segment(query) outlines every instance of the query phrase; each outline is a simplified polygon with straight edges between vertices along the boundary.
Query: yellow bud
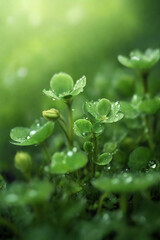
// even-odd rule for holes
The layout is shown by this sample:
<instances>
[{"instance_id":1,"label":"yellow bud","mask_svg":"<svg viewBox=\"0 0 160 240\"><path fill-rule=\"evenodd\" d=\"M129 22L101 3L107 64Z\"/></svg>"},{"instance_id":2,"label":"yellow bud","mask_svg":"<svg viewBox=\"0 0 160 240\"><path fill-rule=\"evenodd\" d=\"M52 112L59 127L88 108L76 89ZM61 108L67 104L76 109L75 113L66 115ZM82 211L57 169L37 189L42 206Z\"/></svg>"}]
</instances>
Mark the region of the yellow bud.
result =
<instances>
[{"instance_id":1,"label":"yellow bud","mask_svg":"<svg viewBox=\"0 0 160 240\"><path fill-rule=\"evenodd\" d=\"M15 167L23 173L25 174L29 174L31 170L32 164L32 162L31 158L29 154L25 152L17 152L14 159L15 165Z\"/></svg>"},{"instance_id":2,"label":"yellow bud","mask_svg":"<svg viewBox=\"0 0 160 240\"><path fill-rule=\"evenodd\" d=\"M49 110L47 110L42 112L43 117L48 120L51 121L57 120L60 116L60 114L58 110L53 108Z\"/></svg>"}]
</instances>

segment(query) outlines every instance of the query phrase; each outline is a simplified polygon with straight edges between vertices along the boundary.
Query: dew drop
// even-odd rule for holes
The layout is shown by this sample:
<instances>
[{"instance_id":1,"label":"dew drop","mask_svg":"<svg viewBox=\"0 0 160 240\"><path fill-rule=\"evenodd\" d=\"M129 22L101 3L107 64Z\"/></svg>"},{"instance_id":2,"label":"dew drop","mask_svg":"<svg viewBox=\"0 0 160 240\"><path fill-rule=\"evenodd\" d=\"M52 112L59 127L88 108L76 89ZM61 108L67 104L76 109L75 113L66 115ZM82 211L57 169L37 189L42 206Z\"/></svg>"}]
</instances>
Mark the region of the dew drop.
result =
<instances>
[{"instance_id":1,"label":"dew drop","mask_svg":"<svg viewBox=\"0 0 160 240\"><path fill-rule=\"evenodd\" d=\"M27 139L30 139L30 136L27 136Z\"/></svg>"},{"instance_id":2,"label":"dew drop","mask_svg":"<svg viewBox=\"0 0 160 240\"><path fill-rule=\"evenodd\" d=\"M73 154L73 152L72 151L68 151L67 155L70 156L74 155Z\"/></svg>"},{"instance_id":3,"label":"dew drop","mask_svg":"<svg viewBox=\"0 0 160 240\"><path fill-rule=\"evenodd\" d=\"M37 131L33 130L30 132L30 136L33 136L36 132Z\"/></svg>"},{"instance_id":4,"label":"dew drop","mask_svg":"<svg viewBox=\"0 0 160 240\"><path fill-rule=\"evenodd\" d=\"M154 164L150 167L154 169L155 167L156 169L156 164Z\"/></svg>"},{"instance_id":5,"label":"dew drop","mask_svg":"<svg viewBox=\"0 0 160 240\"><path fill-rule=\"evenodd\" d=\"M129 178L126 178L125 182L128 183L132 182L132 180L133 180L131 176L127 177Z\"/></svg>"},{"instance_id":6,"label":"dew drop","mask_svg":"<svg viewBox=\"0 0 160 240\"><path fill-rule=\"evenodd\" d=\"M77 148L75 146L72 150L73 152L77 152Z\"/></svg>"},{"instance_id":7,"label":"dew drop","mask_svg":"<svg viewBox=\"0 0 160 240\"><path fill-rule=\"evenodd\" d=\"M136 56L133 56L132 59L133 60L139 61L141 59Z\"/></svg>"}]
</instances>

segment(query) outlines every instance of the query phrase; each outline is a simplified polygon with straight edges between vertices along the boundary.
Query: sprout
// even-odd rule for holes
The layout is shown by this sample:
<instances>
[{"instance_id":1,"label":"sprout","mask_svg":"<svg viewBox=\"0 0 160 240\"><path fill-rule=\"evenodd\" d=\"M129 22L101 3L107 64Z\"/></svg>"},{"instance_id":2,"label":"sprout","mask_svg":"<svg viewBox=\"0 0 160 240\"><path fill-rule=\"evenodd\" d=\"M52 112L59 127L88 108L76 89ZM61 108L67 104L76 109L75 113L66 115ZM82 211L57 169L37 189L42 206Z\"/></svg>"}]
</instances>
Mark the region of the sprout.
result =
<instances>
[{"instance_id":1,"label":"sprout","mask_svg":"<svg viewBox=\"0 0 160 240\"><path fill-rule=\"evenodd\" d=\"M120 104L117 102L113 103L108 100L103 98L96 102L89 102L85 103L84 107L84 111L86 115L94 121L98 121L102 123L113 123L118 121L122 119L124 115L120 111Z\"/></svg>"},{"instance_id":2,"label":"sprout","mask_svg":"<svg viewBox=\"0 0 160 240\"><path fill-rule=\"evenodd\" d=\"M43 90L43 93L49 97L50 97L56 100L65 99L69 99L77 95L81 92L83 92L83 90L86 84L86 77L84 76L78 80L77 81L75 84L75 86L72 78L69 74L63 73L58 73L53 76L50 82L50 86L51 88L49 91Z\"/></svg>"},{"instance_id":3,"label":"sprout","mask_svg":"<svg viewBox=\"0 0 160 240\"><path fill-rule=\"evenodd\" d=\"M147 49L144 53L138 50L132 51L130 54L130 58L125 57L120 55L119 57L118 55L118 59L121 64L129 68L132 68L137 70L143 73L148 72L150 68L154 66L158 61L160 57L160 53L159 49L154 49L156 50L151 49Z\"/></svg>"}]
</instances>

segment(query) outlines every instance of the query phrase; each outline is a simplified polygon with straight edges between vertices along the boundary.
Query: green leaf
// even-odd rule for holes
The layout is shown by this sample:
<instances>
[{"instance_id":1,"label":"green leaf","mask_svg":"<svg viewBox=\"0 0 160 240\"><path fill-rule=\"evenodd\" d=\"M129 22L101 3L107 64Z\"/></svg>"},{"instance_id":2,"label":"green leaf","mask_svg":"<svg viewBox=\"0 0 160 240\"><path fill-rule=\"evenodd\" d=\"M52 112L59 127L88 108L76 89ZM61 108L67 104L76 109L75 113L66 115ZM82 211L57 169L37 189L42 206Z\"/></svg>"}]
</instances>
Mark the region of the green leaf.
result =
<instances>
[{"instance_id":1,"label":"green leaf","mask_svg":"<svg viewBox=\"0 0 160 240\"><path fill-rule=\"evenodd\" d=\"M118 113L115 115L111 115L108 117L109 118L104 121L106 123L112 123L120 121L124 116L124 114L122 113Z\"/></svg>"},{"instance_id":2,"label":"green leaf","mask_svg":"<svg viewBox=\"0 0 160 240\"><path fill-rule=\"evenodd\" d=\"M83 107L84 112L90 119L95 120L97 117L98 116L96 104L98 103L96 102L86 102Z\"/></svg>"},{"instance_id":3,"label":"green leaf","mask_svg":"<svg viewBox=\"0 0 160 240\"><path fill-rule=\"evenodd\" d=\"M43 92L46 96L53 99L53 100L58 99L60 99L52 92L54 91L48 90L48 91L44 89Z\"/></svg>"},{"instance_id":4,"label":"green leaf","mask_svg":"<svg viewBox=\"0 0 160 240\"><path fill-rule=\"evenodd\" d=\"M138 116L138 112L135 110L131 104L131 103L123 101L121 101L120 104L121 108L120 108L122 113L124 114L125 118L129 119L133 119L137 117Z\"/></svg>"},{"instance_id":5,"label":"green leaf","mask_svg":"<svg viewBox=\"0 0 160 240\"><path fill-rule=\"evenodd\" d=\"M88 141L86 141L83 146L83 150L84 149L86 153L90 153L93 152L94 147L92 142Z\"/></svg>"},{"instance_id":6,"label":"green leaf","mask_svg":"<svg viewBox=\"0 0 160 240\"><path fill-rule=\"evenodd\" d=\"M111 162L112 158L112 155L109 153L104 153L99 156L97 161L96 162L97 165L103 166Z\"/></svg>"},{"instance_id":7,"label":"green leaf","mask_svg":"<svg viewBox=\"0 0 160 240\"><path fill-rule=\"evenodd\" d=\"M92 129L95 134L101 134L102 133L104 129L104 125L100 122L96 122L95 124L94 122Z\"/></svg>"},{"instance_id":8,"label":"green leaf","mask_svg":"<svg viewBox=\"0 0 160 240\"><path fill-rule=\"evenodd\" d=\"M104 151L111 153L114 153L117 147L117 143L115 142L107 142L104 146Z\"/></svg>"},{"instance_id":9,"label":"green leaf","mask_svg":"<svg viewBox=\"0 0 160 240\"><path fill-rule=\"evenodd\" d=\"M72 90L73 90L73 86L74 84L73 80L71 76L65 73L57 73L59 74L55 74L52 78L50 82L50 85L51 89L55 95L59 97L65 95L69 95Z\"/></svg>"},{"instance_id":10,"label":"green leaf","mask_svg":"<svg viewBox=\"0 0 160 240\"><path fill-rule=\"evenodd\" d=\"M19 142L25 141L28 136L30 132L30 129L28 128L20 127L16 127L12 129L11 128L10 136L12 140Z\"/></svg>"},{"instance_id":11,"label":"green leaf","mask_svg":"<svg viewBox=\"0 0 160 240\"><path fill-rule=\"evenodd\" d=\"M50 166L45 169L51 173L56 174L64 174L70 172L72 172L81 168L85 166L88 160L87 159L86 155L82 152L74 153L76 152L69 151L67 154L63 152L59 152L54 154L52 158L52 161Z\"/></svg>"},{"instance_id":12,"label":"green leaf","mask_svg":"<svg viewBox=\"0 0 160 240\"><path fill-rule=\"evenodd\" d=\"M132 68L132 65L129 59L128 58L121 55L118 56L118 61L123 65L129 68Z\"/></svg>"},{"instance_id":13,"label":"green leaf","mask_svg":"<svg viewBox=\"0 0 160 240\"><path fill-rule=\"evenodd\" d=\"M65 159L65 155L64 152L58 152L53 155L51 165L50 164L49 168L45 168L47 169L51 172L53 173L62 174L67 172L68 171L68 167Z\"/></svg>"},{"instance_id":14,"label":"green leaf","mask_svg":"<svg viewBox=\"0 0 160 240\"><path fill-rule=\"evenodd\" d=\"M71 94L73 95L71 96L75 96L78 95L81 91L82 93L86 84L86 77L85 76L81 76L83 77L78 80L77 81L74 86L73 90Z\"/></svg>"},{"instance_id":15,"label":"green leaf","mask_svg":"<svg viewBox=\"0 0 160 240\"><path fill-rule=\"evenodd\" d=\"M156 99L149 99L142 101L140 105L139 106L139 110L147 114L155 114L160 108L160 100L155 98Z\"/></svg>"},{"instance_id":16,"label":"green leaf","mask_svg":"<svg viewBox=\"0 0 160 240\"><path fill-rule=\"evenodd\" d=\"M86 137L90 134L92 130L92 126L91 122L85 119L80 119L76 121L75 121L74 125L74 129L75 133L77 136Z\"/></svg>"},{"instance_id":17,"label":"green leaf","mask_svg":"<svg viewBox=\"0 0 160 240\"><path fill-rule=\"evenodd\" d=\"M50 197L54 190L54 185L47 181L43 181L43 180L40 181L32 179L33 180L29 183L15 182L7 188L7 190L2 192L1 195L1 202L3 202L6 204L4 205L10 206L15 205L13 206L18 206L22 205L27 204L39 203L48 201Z\"/></svg>"},{"instance_id":18,"label":"green leaf","mask_svg":"<svg viewBox=\"0 0 160 240\"><path fill-rule=\"evenodd\" d=\"M54 127L54 123L52 122L47 122L43 119L38 120L40 121L36 120L35 123L29 128L17 127L11 130L10 136L11 138L14 142L11 142L12 144L21 146L38 145L43 142L52 134Z\"/></svg>"},{"instance_id":19,"label":"green leaf","mask_svg":"<svg viewBox=\"0 0 160 240\"><path fill-rule=\"evenodd\" d=\"M149 149L145 147L138 147L130 154L129 159L128 165L130 169L136 171L140 171L146 168L147 167L149 162L151 158L151 153Z\"/></svg>"},{"instance_id":20,"label":"green leaf","mask_svg":"<svg viewBox=\"0 0 160 240\"><path fill-rule=\"evenodd\" d=\"M123 174L116 175L113 177L106 177L104 176L92 181L93 186L98 189L105 192L112 193L132 193L140 191L145 190L150 187L156 184L160 181L160 177L159 174L154 173L150 174L139 174L135 175L127 173L123 173Z\"/></svg>"},{"instance_id":21,"label":"green leaf","mask_svg":"<svg viewBox=\"0 0 160 240\"><path fill-rule=\"evenodd\" d=\"M142 96L140 96L136 94L134 94L131 101L131 104L134 108L135 109L137 110L138 109L140 104L141 104L142 100Z\"/></svg>"},{"instance_id":22,"label":"green leaf","mask_svg":"<svg viewBox=\"0 0 160 240\"><path fill-rule=\"evenodd\" d=\"M143 54L140 50L135 50L130 53L130 58L127 58L123 56L118 56L118 59L121 64L129 68L132 68L138 70L143 73L144 72L146 72L157 63L160 57L160 53L159 49L151 50L153 49L147 49Z\"/></svg>"},{"instance_id":23,"label":"green leaf","mask_svg":"<svg viewBox=\"0 0 160 240\"><path fill-rule=\"evenodd\" d=\"M104 99L99 100L97 104L97 108L99 115L104 116L102 115L106 115L107 116L111 110L111 103L108 99L102 98Z\"/></svg>"}]
</instances>

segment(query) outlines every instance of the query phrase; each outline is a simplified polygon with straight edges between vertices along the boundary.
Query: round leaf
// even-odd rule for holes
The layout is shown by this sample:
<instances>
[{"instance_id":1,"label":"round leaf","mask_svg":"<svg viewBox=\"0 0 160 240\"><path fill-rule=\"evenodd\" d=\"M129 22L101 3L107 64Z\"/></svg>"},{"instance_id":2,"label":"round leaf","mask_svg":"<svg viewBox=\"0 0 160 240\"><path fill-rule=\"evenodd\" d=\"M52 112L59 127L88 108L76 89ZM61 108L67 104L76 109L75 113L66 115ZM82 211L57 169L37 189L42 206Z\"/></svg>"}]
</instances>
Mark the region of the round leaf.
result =
<instances>
[{"instance_id":1,"label":"round leaf","mask_svg":"<svg viewBox=\"0 0 160 240\"><path fill-rule=\"evenodd\" d=\"M17 127L11 130L10 136L11 138L14 142L10 142L13 144L21 146L37 145L41 143L51 135L53 131L54 127L54 123L52 122L46 122L46 121L42 119L43 120L37 121L29 128Z\"/></svg>"},{"instance_id":2,"label":"round leaf","mask_svg":"<svg viewBox=\"0 0 160 240\"><path fill-rule=\"evenodd\" d=\"M103 166L111 162L112 158L112 155L109 153L104 153L99 156L97 161L96 162L97 165Z\"/></svg>"},{"instance_id":3,"label":"round leaf","mask_svg":"<svg viewBox=\"0 0 160 240\"><path fill-rule=\"evenodd\" d=\"M97 108L99 115L104 116L102 115L106 115L107 116L111 110L111 102L108 100L104 98L100 100L99 101L97 104Z\"/></svg>"},{"instance_id":4,"label":"round leaf","mask_svg":"<svg viewBox=\"0 0 160 240\"><path fill-rule=\"evenodd\" d=\"M69 95L69 93L73 90L73 86L74 84L73 80L71 76L65 73L58 73L60 74L55 74L52 78L50 82L50 86L52 90L55 95L61 97L63 95Z\"/></svg>"},{"instance_id":5,"label":"round leaf","mask_svg":"<svg viewBox=\"0 0 160 240\"><path fill-rule=\"evenodd\" d=\"M94 124L93 125L93 129L92 129L94 133L99 134L101 134L103 132L104 128L104 124L103 124L99 122L98 122Z\"/></svg>"},{"instance_id":6,"label":"round leaf","mask_svg":"<svg viewBox=\"0 0 160 240\"><path fill-rule=\"evenodd\" d=\"M52 161L50 166L46 168L46 170L52 173L57 174L63 174L77 170L85 166L88 160L87 159L86 155L82 152L74 153L76 152L69 151L68 153L64 153L64 152L59 153L59 152L54 154L52 158Z\"/></svg>"},{"instance_id":7,"label":"round leaf","mask_svg":"<svg viewBox=\"0 0 160 240\"><path fill-rule=\"evenodd\" d=\"M92 129L92 125L91 122L85 119L81 119L77 120L74 124L74 130L76 135L78 136L85 137L89 135L87 134L90 134Z\"/></svg>"}]
</instances>

